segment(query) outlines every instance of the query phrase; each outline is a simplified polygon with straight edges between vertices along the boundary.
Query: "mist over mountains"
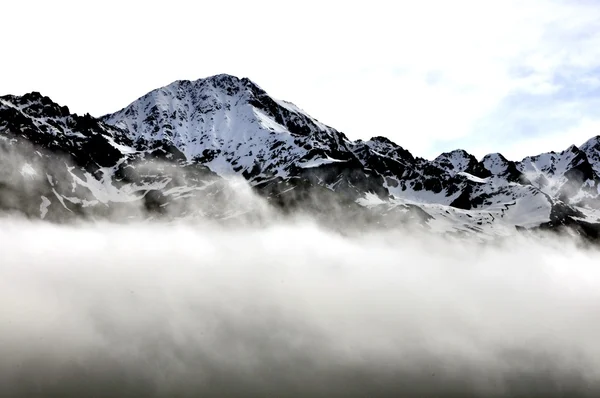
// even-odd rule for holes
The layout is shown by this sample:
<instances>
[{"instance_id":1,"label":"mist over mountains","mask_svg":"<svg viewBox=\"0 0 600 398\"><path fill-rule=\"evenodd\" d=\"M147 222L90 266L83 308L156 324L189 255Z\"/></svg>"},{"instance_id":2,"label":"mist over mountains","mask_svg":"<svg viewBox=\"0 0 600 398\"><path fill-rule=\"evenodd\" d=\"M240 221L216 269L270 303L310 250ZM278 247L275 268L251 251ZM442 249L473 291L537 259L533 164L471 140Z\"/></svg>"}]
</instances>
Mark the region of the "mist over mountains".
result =
<instances>
[{"instance_id":1,"label":"mist over mountains","mask_svg":"<svg viewBox=\"0 0 600 398\"><path fill-rule=\"evenodd\" d=\"M372 139L351 141L342 133L312 118L292 103L275 99L250 80L225 74L194 81L178 81L144 95L122 110L99 118L71 114L68 109L37 93L0 97L0 132L2 159L0 209L37 218L65 221L74 217L101 217L119 215L127 218L186 217L229 219L256 212L251 204L234 199L229 183L234 176L246 181L253 191L281 213L309 213L323 219L345 220L359 226L394 227L410 223L435 232L483 236L506 236L518 229L565 229L590 239L598 238L600 214L600 136L562 151L538 154L514 162L495 152L478 159L461 149L441 154L431 161L419 157L375 131Z\"/></svg>"},{"instance_id":2,"label":"mist over mountains","mask_svg":"<svg viewBox=\"0 0 600 398\"><path fill-rule=\"evenodd\" d=\"M99 118L75 114L38 93L0 98L0 397L278 397L597 397L600 391L599 296L598 247L587 242L597 240L600 227L600 136L580 145L515 161L493 153L479 160L462 149L444 153L432 160L420 158L378 133L368 141L350 141L344 134L312 118L295 105L272 98L251 80L219 75L195 81L178 81L144 95L122 110Z\"/></svg>"},{"instance_id":3,"label":"mist over mountains","mask_svg":"<svg viewBox=\"0 0 600 398\"><path fill-rule=\"evenodd\" d=\"M62 224L1 218L0 241L3 255L0 267L0 395L4 397L320 397L597 397L600 390L600 323L597 316L600 302L598 251L580 250L568 239L544 241L522 236L488 246L469 240L391 230L346 237L310 222L281 222L265 227L151 222Z\"/></svg>"}]
</instances>

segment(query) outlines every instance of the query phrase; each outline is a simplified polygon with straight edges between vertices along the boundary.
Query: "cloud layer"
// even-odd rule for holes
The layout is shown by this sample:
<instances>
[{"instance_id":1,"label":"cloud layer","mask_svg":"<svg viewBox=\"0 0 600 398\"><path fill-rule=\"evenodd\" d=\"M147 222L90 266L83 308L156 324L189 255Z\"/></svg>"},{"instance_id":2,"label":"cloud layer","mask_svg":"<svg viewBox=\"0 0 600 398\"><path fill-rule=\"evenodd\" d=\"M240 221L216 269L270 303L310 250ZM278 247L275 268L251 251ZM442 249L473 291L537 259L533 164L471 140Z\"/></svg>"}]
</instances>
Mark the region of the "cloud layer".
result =
<instances>
[{"instance_id":1,"label":"cloud layer","mask_svg":"<svg viewBox=\"0 0 600 398\"><path fill-rule=\"evenodd\" d=\"M600 389L599 288L598 252L579 249L565 241L518 238L486 246L393 232L347 237L325 231L308 222L278 224L263 228L151 223L62 226L3 219L0 230L3 260L0 266L0 384L3 396L370 396L596 396Z\"/></svg>"}]
</instances>

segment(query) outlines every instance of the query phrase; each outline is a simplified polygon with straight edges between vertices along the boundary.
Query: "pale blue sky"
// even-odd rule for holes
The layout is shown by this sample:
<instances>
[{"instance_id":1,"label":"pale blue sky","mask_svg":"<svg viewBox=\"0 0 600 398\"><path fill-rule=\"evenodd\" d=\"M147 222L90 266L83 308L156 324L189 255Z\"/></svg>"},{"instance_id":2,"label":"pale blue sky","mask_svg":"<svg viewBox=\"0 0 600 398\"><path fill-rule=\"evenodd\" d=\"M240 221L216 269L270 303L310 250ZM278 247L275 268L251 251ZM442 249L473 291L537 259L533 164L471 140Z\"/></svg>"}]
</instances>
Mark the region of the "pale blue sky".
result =
<instances>
[{"instance_id":1,"label":"pale blue sky","mask_svg":"<svg viewBox=\"0 0 600 398\"><path fill-rule=\"evenodd\" d=\"M444 151L462 147L479 157L496 150L514 159L544 151L563 149L600 133L600 1L518 0L328 1L167 1L32 1L4 2L0 7L0 23L4 32L0 78L0 94L22 94L36 89L79 113L89 112L97 116L117 110L148 91L177 79L197 79L222 72L249 77L275 97L292 101L318 119L342 131L354 139L384 134L416 155L431 158Z\"/></svg>"}]
</instances>

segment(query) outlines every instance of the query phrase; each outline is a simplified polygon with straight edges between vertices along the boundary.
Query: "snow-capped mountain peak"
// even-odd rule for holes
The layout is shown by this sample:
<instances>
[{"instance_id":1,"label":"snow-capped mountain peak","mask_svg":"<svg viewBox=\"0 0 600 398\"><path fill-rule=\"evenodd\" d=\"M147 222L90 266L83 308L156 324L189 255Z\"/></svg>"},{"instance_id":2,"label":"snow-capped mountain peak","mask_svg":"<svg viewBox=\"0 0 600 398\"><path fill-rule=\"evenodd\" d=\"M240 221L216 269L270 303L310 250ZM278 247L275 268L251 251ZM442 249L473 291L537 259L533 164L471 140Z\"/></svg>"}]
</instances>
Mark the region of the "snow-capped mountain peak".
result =
<instances>
[{"instance_id":1,"label":"snow-capped mountain peak","mask_svg":"<svg viewBox=\"0 0 600 398\"><path fill-rule=\"evenodd\" d=\"M390 225L410 219L437 231L503 233L516 227L554 228L561 225L578 226L589 236L600 235L600 229L589 225L600 220L599 170L600 166L600 137L594 137L580 147L572 146L561 152L545 153L514 162L497 153L487 155L480 161L464 150L445 152L432 161L413 156L408 150L382 136L352 142L342 133L318 121L292 103L273 98L251 80L223 74L193 81L180 80L146 94L118 112L96 119L88 115L78 116L37 93L0 97L0 145L21 145L30 156L46 159L47 155L28 149L28 142L51 153L57 159L67 156L58 169L63 171L48 174L42 191L37 191L33 209L21 209L29 214L74 214L92 208L104 210L122 203L142 201L145 208L160 212L183 208L179 201L202 197L201 203L223 204L223 200L206 199L214 195L226 195L218 176L240 175L248 181L253 190L281 208L304 206L325 216L333 216L331 210L343 208L359 220L371 220ZM25 179L40 174L40 169L26 161L17 167ZM212 209L209 213L229 217L231 212ZM0 203L0 207L20 208L18 200L7 204Z\"/></svg>"},{"instance_id":2,"label":"snow-capped mountain peak","mask_svg":"<svg viewBox=\"0 0 600 398\"><path fill-rule=\"evenodd\" d=\"M460 149L443 153L434 159L433 163L453 175L463 172L465 172L481 178L488 177L490 174L488 170L481 166L475 157L464 150Z\"/></svg>"},{"instance_id":3,"label":"snow-capped mountain peak","mask_svg":"<svg viewBox=\"0 0 600 398\"><path fill-rule=\"evenodd\" d=\"M248 176L286 176L296 161L310 161L319 159L326 163L328 159L341 160L328 150L332 143L344 147L348 141L342 134L307 115L291 103L276 100L267 95L265 91L247 78L240 79L229 75L218 75L194 81L178 81L149 93L114 114L103 117L103 121L129 131L129 138L143 145L151 145L159 140L169 142L183 152L189 161L201 162L222 175L238 173Z\"/></svg>"}]
</instances>

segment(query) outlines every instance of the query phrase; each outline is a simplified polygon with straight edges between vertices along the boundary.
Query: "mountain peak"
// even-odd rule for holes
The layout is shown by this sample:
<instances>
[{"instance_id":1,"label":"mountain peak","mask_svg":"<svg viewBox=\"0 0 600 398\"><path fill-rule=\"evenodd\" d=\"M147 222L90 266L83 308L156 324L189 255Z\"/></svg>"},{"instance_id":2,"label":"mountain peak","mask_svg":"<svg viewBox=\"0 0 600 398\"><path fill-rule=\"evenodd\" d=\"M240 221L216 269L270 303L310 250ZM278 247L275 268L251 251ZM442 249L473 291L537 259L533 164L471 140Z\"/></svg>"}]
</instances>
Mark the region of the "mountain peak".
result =
<instances>
[{"instance_id":1,"label":"mountain peak","mask_svg":"<svg viewBox=\"0 0 600 398\"><path fill-rule=\"evenodd\" d=\"M509 161L508 160L508 159L500 153L491 153L486 155L482 158L482 162L491 161L496 161L504 163Z\"/></svg>"},{"instance_id":2,"label":"mountain peak","mask_svg":"<svg viewBox=\"0 0 600 398\"><path fill-rule=\"evenodd\" d=\"M193 81L182 80L174 82L173 84L186 84L195 89L201 89L207 86L209 86L215 89L220 89L225 91L228 95L232 95L244 90L249 90L253 95L266 94L258 85L247 77L240 78L236 76L228 74L218 74Z\"/></svg>"},{"instance_id":3,"label":"mountain peak","mask_svg":"<svg viewBox=\"0 0 600 398\"><path fill-rule=\"evenodd\" d=\"M580 147L581 151L583 151L588 159L592 164L592 166L598 175L600 175L600 135L591 138L584 143Z\"/></svg>"},{"instance_id":4,"label":"mountain peak","mask_svg":"<svg viewBox=\"0 0 600 398\"><path fill-rule=\"evenodd\" d=\"M240 78L236 76L227 74L219 74L196 80L197 81L194 83L201 84L206 82L210 82L214 87L243 87L249 84L254 84L247 78Z\"/></svg>"},{"instance_id":5,"label":"mountain peak","mask_svg":"<svg viewBox=\"0 0 600 398\"><path fill-rule=\"evenodd\" d=\"M49 116L54 117L67 117L70 113L68 106L61 106L53 101L47 96L45 96L36 91L32 91L21 96L12 95L8 95L0 97L1 100L15 108L16 108L30 116L37 117L45 117Z\"/></svg>"},{"instance_id":6,"label":"mountain peak","mask_svg":"<svg viewBox=\"0 0 600 398\"><path fill-rule=\"evenodd\" d=\"M585 152L586 152L590 149L595 148L597 148L597 150L600 150L600 135L596 135L588 140L583 144L579 148Z\"/></svg>"},{"instance_id":7,"label":"mountain peak","mask_svg":"<svg viewBox=\"0 0 600 398\"><path fill-rule=\"evenodd\" d=\"M476 160L474 156L462 149L458 149L447 152L444 152L434 159L433 162L439 165L440 167L454 169L458 172L460 171L464 171L468 164Z\"/></svg>"},{"instance_id":8,"label":"mountain peak","mask_svg":"<svg viewBox=\"0 0 600 398\"><path fill-rule=\"evenodd\" d=\"M580 149L575 145L573 144L568 147L568 148L563 151L563 153L571 152L572 153L579 153L580 151Z\"/></svg>"},{"instance_id":9,"label":"mountain peak","mask_svg":"<svg viewBox=\"0 0 600 398\"><path fill-rule=\"evenodd\" d=\"M374 136L368 141L372 141L390 145L394 146L398 146L398 145L386 137L380 136Z\"/></svg>"},{"instance_id":10,"label":"mountain peak","mask_svg":"<svg viewBox=\"0 0 600 398\"><path fill-rule=\"evenodd\" d=\"M482 164L480 164L474 156L466 151L461 149L443 153L433 160L433 164L440 168L445 170L452 175L459 173L464 172L483 178L490 176L490 171L485 168Z\"/></svg>"},{"instance_id":11,"label":"mountain peak","mask_svg":"<svg viewBox=\"0 0 600 398\"><path fill-rule=\"evenodd\" d=\"M223 94L227 96L233 96L245 91L249 88L252 89L252 83L247 79L241 79L235 76L226 74L220 74L191 81L189 80L178 80L166 86L152 91L146 95L151 95L155 93L160 93L166 96L174 96L177 98L185 96L198 96L202 97L211 94L215 95Z\"/></svg>"},{"instance_id":12,"label":"mountain peak","mask_svg":"<svg viewBox=\"0 0 600 398\"><path fill-rule=\"evenodd\" d=\"M193 81L181 80L148 93L117 113L105 116L103 120L128 132L131 140L142 144L162 141L174 146L184 153L189 161L197 160L207 164L220 174L244 173L249 174L280 175L296 161L301 158L311 160L316 153L325 154L337 160L349 158L336 156L340 152L330 148L346 147L346 136L317 121L291 103L274 99L248 78L239 78L225 73ZM273 159L278 153L282 159Z\"/></svg>"}]
</instances>

